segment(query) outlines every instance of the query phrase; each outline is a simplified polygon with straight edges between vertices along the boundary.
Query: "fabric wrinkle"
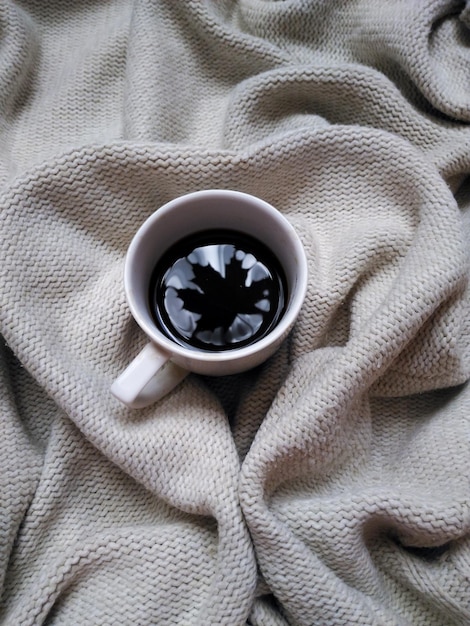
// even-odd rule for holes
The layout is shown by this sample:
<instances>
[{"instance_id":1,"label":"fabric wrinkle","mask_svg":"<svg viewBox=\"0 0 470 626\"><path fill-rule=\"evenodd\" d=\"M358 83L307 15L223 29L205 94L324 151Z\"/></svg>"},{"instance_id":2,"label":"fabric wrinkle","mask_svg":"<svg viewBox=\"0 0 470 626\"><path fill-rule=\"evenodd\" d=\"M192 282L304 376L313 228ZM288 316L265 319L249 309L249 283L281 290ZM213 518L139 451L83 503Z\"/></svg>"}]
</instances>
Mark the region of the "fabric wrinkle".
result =
<instances>
[{"instance_id":1,"label":"fabric wrinkle","mask_svg":"<svg viewBox=\"0 0 470 626\"><path fill-rule=\"evenodd\" d=\"M0 387L2 430L0 449L0 623L9 626L96 624L264 626L461 626L470 623L469 377L470 373L469 256L470 143L469 4L454 0L389 1L255 0L86 0L77 4L60 0L0 0ZM160 401L140 411L128 409L110 395L110 385L147 342L128 310L121 278L126 250L137 228L159 207L174 197L200 189L242 190L272 203L297 229L308 255L309 281L305 302L292 333L275 355L256 370L224 378L191 375Z\"/></svg>"}]
</instances>

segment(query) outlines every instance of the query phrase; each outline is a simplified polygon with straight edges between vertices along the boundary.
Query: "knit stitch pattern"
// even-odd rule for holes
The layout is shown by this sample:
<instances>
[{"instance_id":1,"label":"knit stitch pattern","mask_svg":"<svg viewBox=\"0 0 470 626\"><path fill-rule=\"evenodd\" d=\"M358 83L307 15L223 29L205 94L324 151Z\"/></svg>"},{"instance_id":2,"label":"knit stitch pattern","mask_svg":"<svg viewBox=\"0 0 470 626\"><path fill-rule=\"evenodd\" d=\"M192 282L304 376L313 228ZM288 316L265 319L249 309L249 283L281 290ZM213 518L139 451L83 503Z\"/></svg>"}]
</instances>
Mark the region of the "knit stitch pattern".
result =
<instances>
[{"instance_id":1,"label":"knit stitch pattern","mask_svg":"<svg viewBox=\"0 0 470 626\"><path fill-rule=\"evenodd\" d=\"M464 626L470 624L470 499L469 495L470 329L468 289L470 225L470 5L452 0L182 0L47 0L0 0L0 411L0 624L7 626L169 626ZM147 342L127 307L122 278L126 249L141 223L169 199L192 191L218 188L246 191L272 203L296 228L308 254L309 286L302 312L288 339L269 361L252 371L229 377L189 376L167 396L145 409L130 410L110 395L110 384Z\"/></svg>"}]
</instances>

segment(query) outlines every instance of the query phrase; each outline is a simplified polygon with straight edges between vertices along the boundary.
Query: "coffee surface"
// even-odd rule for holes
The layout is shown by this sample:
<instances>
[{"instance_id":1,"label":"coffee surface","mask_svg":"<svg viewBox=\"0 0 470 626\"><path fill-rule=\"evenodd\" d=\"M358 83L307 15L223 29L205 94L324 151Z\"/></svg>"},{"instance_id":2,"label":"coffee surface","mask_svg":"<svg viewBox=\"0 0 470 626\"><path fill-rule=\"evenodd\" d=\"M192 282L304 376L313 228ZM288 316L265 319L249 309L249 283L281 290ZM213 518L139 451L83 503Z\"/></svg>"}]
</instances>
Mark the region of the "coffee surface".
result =
<instances>
[{"instance_id":1,"label":"coffee surface","mask_svg":"<svg viewBox=\"0 0 470 626\"><path fill-rule=\"evenodd\" d=\"M194 234L181 240L171 247L158 262L151 281L149 297L150 307L156 323L162 332L181 345L196 349L219 351L238 348L257 341L271 331L284 312L286 300L286 281L279 261L266 246L250 236L234 231L217 230Z\"/></svg>"}]
</instances>

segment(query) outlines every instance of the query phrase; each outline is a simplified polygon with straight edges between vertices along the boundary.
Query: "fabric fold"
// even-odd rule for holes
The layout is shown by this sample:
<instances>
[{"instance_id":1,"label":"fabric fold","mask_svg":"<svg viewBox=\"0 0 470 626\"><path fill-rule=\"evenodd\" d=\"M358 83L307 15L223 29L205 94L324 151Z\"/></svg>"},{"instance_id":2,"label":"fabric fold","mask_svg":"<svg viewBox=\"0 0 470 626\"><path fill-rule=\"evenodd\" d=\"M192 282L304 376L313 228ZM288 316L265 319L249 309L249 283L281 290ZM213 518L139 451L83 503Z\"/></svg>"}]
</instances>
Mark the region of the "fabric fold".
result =
<instances>
[{"instance_id":1,"label":"fabric fold","mask_svg":"<svg viewBox=\"0 0 470 626\"><path fill-rule=\"evenodd\" d=\"M0 623L7 625L132 624L253 626L400 625L459 626L470 622L468 580L470 522L468 489L470 344L468 224L470 143L467 67L468 7L449 0L373 2L261 1L88 0L78 3L0 0L0 356L2 436L0 446ZM111 383L147 342L126 305L122 276L127 246L143 221L167 201L185 193L210 188L242 190L272 203L295 227L308 254L309 280L306 300L293 331L275 355L256 370L229 377L189 376L160 402L141 410L128 410L109 393Z\"/></svg>"}]
</instances>

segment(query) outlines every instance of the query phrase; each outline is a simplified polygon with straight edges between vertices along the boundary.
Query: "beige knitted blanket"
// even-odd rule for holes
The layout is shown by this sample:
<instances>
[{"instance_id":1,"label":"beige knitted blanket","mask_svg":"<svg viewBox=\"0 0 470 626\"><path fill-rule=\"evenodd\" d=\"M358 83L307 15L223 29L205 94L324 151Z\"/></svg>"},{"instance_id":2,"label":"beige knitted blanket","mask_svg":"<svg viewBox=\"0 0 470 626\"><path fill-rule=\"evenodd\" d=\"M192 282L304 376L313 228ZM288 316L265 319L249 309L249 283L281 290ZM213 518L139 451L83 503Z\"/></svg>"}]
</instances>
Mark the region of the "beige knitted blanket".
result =
<instances>
[{"instance_id":1,"label":"beige knitted blanket","mask_svg":"<svg viewBox=\"0 0 470 626\"><path fill-rule=\"evenodd\" d=\"M470 326L467 294L470 202L470 4L450 0L0 0L0 356L1 360L0 515L0 624L10 626L171 625L274 626L441 626L470 624L470 389ZM310 267L309 292L294 332L274 357L255 371L221 379L191 375L166 398L143 410L128 410L109 393L110 384L147 341L129 313L122 284L123 258L133 234L147 216L172 197L208 187L242 190L271 202L295 224L307 251Z\"/></svg>"}]
</instances>

